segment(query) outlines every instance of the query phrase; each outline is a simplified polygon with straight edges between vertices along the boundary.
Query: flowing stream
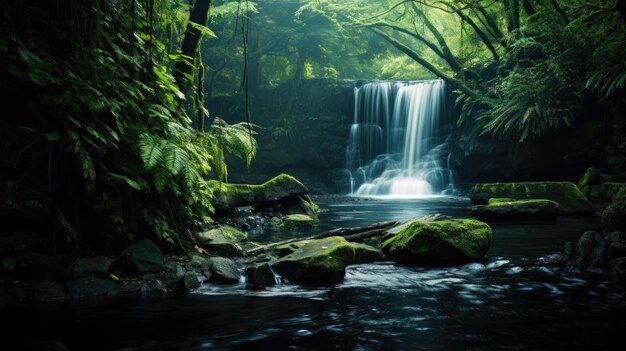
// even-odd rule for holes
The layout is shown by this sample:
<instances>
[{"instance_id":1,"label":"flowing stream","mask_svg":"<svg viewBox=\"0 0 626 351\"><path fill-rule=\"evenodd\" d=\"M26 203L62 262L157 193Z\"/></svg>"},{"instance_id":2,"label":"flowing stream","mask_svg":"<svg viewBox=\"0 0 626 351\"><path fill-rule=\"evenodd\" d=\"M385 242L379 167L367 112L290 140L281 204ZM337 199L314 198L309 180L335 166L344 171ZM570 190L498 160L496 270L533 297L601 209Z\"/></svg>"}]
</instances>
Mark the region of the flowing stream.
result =
<instances>
[{"instance_id":1,"label":"flowing stream","mask_svg":"<svg viewBox=\"0 0 626 351\"><path fill-rule=\"evenodd\" d=\"M493 224L494 239L485 262L443 268L402 266L389 262L349 266L343 283L330 286L279 285L262 290L252 290L243 283L231 286L205 285L190 295L156 294L89 299L69 303L31 306L1 311L8 322L2 334L10 338L60 340L72 350L274 350L295 349L318 350L472 350L605 349L612 342L621 343L626 327L626 284L599 273L580 273L564 270L551 261L552 254L566 241L575 240L585 230L600 227L596 217L561 217L556 224ZM346 227L393 219L402 221L420 215L441 213L457 217L468 217L469 200L463 198L437 197L411 200L374 200L331 198L320 198L322 230L332 227ZM270 234L257 233L256 240L271 240Z\"/></svg>"},{"instance_id":2,"label":"flowing stream","mask_svg":"<svg viewBox=\"0 0 626 351\"><path fill-rule=\"evenodd\" d=\"M369 83L355 89L354 121L350 130L346 153L347 168L351 175L351 194L355 196L398 198L413 198L452 193L454 189L454 174L447 162L447 146L440 130L445 104L445 85L443 80L408 82L377 82Z\"/></svg>"}]
</instances>

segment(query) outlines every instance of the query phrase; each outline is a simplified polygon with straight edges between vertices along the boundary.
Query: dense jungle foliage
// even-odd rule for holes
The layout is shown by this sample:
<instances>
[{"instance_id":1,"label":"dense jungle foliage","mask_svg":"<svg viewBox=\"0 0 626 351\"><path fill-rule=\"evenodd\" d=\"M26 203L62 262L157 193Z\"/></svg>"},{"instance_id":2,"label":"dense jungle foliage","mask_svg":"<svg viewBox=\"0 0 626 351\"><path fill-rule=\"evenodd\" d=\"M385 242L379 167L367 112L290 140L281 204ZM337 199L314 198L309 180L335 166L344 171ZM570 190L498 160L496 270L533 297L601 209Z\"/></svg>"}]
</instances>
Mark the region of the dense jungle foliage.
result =
<instances>
[{"instance_id":1,"label":"dense jungle foliage","mask_svg":"<svg viewBox=\"0 0 626 351\"><path fill-rule=\"evenodd\" d=\"M206 103L212 96L243 95L246 101L256 91L288 84L296 88L311 78L346 79L420 79L441 77L454 87L460 127L522 141L570 125L587 105L596 106L613 138L608 151L612 154L626 153L624 116L626 72L626 2L619 0L397 0L393 1L285 0L248 1L102 0L7 1L0 3L0 16L3 35L0 41L0 92L5 103L0 129L1 179L33 178L50 188L54 228L53 242L65 251L115 250L138 237L158 237L181 249L193 247L194 233L211 223L212 193L206 179L227 180L225 156L231 154L252 162L256 147L250 110L245 110L240 124L230 125L210 113L211 107ZM287 116L295 124L298 116Z\"/></svg>"}]
</instances>

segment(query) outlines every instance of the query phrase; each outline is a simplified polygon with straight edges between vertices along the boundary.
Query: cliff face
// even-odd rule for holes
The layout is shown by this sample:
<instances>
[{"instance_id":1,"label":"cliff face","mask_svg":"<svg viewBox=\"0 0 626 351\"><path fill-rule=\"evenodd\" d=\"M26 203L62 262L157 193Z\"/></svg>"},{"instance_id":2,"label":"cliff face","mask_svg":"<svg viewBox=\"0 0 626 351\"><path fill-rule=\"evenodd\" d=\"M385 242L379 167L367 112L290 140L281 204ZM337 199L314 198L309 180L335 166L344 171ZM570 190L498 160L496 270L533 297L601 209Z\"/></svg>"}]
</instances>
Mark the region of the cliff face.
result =
<instances>
[{"instance_id":1,"label":"cliff face","mask_svg":"<svg viewBox=\"0 0 626 351\"><path fill-rule=\"evenodd\" d=\"M240 161L232 158L229 162L229 182L259 184L281 173L288 173L303 181L313 193L347 194L350 190L349 175L346 169L346 147L350 128L354 118L354 88L363 85L365 81L315 79L302 81L298 86L286 85L250 92L250 103L253 124L258 125L256 138L259 146L257 155L249 169ZM454 125L455 116L451 116L444 130L450 130L450 166L456 170L461 182L541 180L577 180L586 168L591 165L601 166L604 160L603 122L601 118L580 118L573 126L521 143L514 139L500 139L486 135L480 136ZM244 99L240 96L211 98L207 103L211 115L221 117L230 123L243 122L245 114Z\"/></svg>"}]
</instances>

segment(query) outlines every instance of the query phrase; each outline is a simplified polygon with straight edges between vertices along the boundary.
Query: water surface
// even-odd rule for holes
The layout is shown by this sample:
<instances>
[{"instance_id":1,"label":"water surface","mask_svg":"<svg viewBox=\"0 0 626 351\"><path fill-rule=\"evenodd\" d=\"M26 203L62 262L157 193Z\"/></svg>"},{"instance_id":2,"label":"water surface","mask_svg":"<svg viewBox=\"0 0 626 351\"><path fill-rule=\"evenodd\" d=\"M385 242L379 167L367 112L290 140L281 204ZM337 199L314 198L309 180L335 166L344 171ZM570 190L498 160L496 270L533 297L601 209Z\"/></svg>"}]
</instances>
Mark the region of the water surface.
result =
<instances>
[{"instance_id":1,"label":"water surface","mask_svg":"<svg viewBox=\"0 0 626 351\"><path fill-rule=\"evenodd\" d=\"M600 348L621 341L621 335L626 329L626 284L611 279L600 273L578 273L563 270L552 263L550 255L567 240L575 240L584 230L598 227L598 219L590 217L561 218L556 224L545 223L493 225L494 239L487 261L449 268L405 267L386 262L348 267L344 283L325 287L278 286L259 291L250 290L243 284L227 287L205 285L196 293L184 295L121 296L61 305L23 308L9 311L13 323L6 334L26 338L52 338L60 340L72 349L133 350L224 350L233 349L256 350L308 349L383 350L511 349L515 350ZM418 215L440 213L467 218L469 202L461 198L434 198L418 200L393 200L347 201L336 198L318 199L322 208L323 230L332 227L346 227L393 219L403 221Z\"/></svg>"}]
</instances>

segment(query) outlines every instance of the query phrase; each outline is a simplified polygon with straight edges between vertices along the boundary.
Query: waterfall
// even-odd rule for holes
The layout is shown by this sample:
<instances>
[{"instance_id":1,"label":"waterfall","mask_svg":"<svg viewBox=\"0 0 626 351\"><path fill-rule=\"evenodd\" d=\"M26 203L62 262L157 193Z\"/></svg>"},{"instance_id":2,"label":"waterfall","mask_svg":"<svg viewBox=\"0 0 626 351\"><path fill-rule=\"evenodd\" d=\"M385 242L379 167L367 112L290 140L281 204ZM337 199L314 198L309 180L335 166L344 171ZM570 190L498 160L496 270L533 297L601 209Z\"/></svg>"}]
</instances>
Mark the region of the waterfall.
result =
<instances>
[{"instance_id":1,"label":"waterfall","mask_svg":"<svg viewBox=\"0 0 626 351\"><path fill-rule=\"evenodd\" d=\"M347 168L351 176L351 195L360 196L416 197L446 194L452 191L455 176L449 165L449 147L441 136L439 123L444 111L445 86L443 80L435 80L408 82L379 82L369 83L355 89L354 121L350 129L348 144L346 151Z\"/></svg>"}]
</instances>

